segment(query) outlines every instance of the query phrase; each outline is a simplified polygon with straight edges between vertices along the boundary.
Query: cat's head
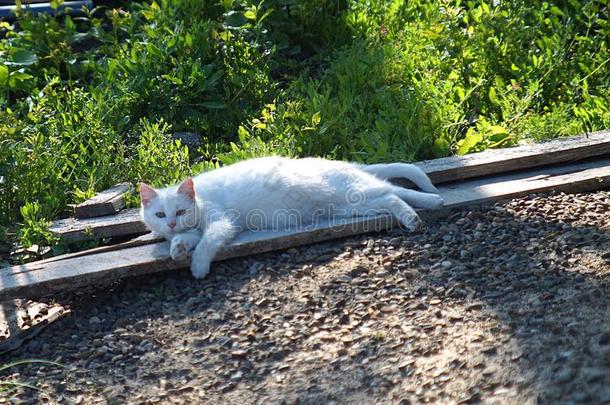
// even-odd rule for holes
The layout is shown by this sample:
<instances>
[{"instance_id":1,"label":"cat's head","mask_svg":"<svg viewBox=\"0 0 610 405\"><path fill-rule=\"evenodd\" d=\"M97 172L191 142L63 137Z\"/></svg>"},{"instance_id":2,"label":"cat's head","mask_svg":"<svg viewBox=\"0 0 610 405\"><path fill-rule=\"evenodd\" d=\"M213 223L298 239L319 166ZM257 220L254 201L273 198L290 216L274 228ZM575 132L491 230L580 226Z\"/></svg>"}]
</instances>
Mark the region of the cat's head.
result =
<instances>
[{"instance_id":1,"label":"cat's head","mask_svg":"<svg viewBox=\"0 0 610 405\"><path fill-rule=\"evenodd\" d=\"M170 187L162 189L155 189L144 183L140 183L141 209L141 215L144 222L149 229L166 237L198 226L199 216L199 209L196 198L193 181L191 178L187 178L177 187Z\"/></svg>"}]
</instances>

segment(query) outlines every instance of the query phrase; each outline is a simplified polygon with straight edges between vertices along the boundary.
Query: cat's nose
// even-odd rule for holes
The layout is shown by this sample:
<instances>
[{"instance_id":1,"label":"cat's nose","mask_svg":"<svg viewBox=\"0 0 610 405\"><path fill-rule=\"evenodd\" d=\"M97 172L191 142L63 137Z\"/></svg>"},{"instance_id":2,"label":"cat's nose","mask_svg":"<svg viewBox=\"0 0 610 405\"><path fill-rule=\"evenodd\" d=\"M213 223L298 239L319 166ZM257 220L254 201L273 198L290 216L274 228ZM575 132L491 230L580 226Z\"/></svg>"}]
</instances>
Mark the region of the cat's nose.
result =
<instances>
[{"instance_id":1,"label":"cat's nose","mask_svg":"<svg viewBox=\"0 0 610 405\"><path fill-rule=\"evenodd\" d=\"M176 222L172 222L168 224L168 227L173 230L175 228L176 224Z\"/></svg>"}]
</instances>

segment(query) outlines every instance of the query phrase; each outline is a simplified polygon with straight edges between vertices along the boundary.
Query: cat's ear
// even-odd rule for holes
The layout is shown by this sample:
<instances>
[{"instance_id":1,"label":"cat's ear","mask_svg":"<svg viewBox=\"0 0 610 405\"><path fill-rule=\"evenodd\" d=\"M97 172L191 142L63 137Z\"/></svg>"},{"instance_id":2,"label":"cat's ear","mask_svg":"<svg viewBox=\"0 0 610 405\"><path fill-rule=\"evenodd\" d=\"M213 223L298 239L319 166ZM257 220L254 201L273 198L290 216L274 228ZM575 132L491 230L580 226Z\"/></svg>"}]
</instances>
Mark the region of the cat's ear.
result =
<instances>
[{"instance_id":1,"label":"cat's ear","mask_svg":"<svg viewBox=\"0 0 610 405\"><path fill-rule=\"evenodd\" d=\"M139 187L142 205L147 206L152 200L158 196L157 192L151 187L145 183L140 183L140 187Z\"/></svg>"},{"instance_id":2,"label":"cat's ear","mask_svg":"<svg viewBox=\"0 0 610 405\"><path fill-rule=\"evenodd\" d=\"M180 184L180 185L177 192L186 196L191 200L195 200L195 193L194 186L192 178L188 177Z\"/></svg>"}]
</instances>

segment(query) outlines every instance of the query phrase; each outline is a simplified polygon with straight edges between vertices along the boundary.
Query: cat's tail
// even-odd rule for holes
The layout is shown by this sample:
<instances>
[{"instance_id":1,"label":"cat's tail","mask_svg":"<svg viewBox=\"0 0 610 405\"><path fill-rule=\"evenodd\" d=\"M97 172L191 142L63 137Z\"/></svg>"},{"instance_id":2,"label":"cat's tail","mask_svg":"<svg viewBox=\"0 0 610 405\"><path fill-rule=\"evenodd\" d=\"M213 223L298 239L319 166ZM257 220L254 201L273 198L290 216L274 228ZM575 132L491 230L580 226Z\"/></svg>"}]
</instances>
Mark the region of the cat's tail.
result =
<instances>
[{"instance_id":1,"label":"cat's tail","mask_svg":"<svg viewBox=\"0 0 610 405\"><path fill-rule=\"evenodd\" d=\"M431 193L438 193L437 189L423 170L413 164L401 163L391 163L387 164L361 165L359 169L383 179L398 178L406 178L414 183L423 191Z\"/></svg>"}]
</instances>

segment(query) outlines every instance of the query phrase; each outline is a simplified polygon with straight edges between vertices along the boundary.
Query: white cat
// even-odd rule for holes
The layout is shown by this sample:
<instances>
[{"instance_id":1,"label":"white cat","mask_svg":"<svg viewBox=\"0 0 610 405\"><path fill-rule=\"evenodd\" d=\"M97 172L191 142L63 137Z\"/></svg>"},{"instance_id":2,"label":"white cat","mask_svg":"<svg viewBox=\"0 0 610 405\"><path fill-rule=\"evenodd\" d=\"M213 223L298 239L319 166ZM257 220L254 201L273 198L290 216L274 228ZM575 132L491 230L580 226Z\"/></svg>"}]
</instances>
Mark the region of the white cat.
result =
<instances>
[{"instance_id":1,"label":"white cat","mask_svg":"<svg viewBox=\"0 0 610 405\"><path fill-rule=\"evenodd\" d=\"M277 230L310 224L323 219L343 218L381 213L389 213L395 216L405 228L413 230L420 220L411 206L433 209L443 206L443 200L425 173L414 165L401 163L365 165L314 158L294 159L268 157L249 160L206 172L192 179L187 177L180 185L157 190L143 183L139 186L142 204L141 216L149 229L171 241L170 254L174 260L183 260L194 249L191 266L193 277L202 278L208 274L211 262L219 249L245 230ZM392 185L384 179L405 177L416 184L424 193Z\"/></svg>"}]
</instances>

